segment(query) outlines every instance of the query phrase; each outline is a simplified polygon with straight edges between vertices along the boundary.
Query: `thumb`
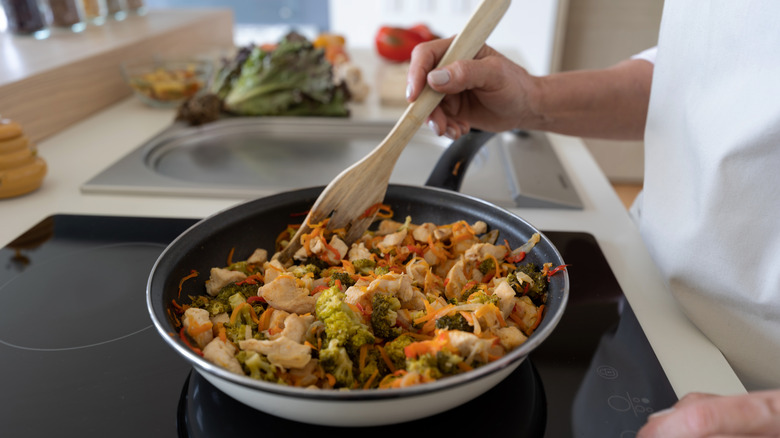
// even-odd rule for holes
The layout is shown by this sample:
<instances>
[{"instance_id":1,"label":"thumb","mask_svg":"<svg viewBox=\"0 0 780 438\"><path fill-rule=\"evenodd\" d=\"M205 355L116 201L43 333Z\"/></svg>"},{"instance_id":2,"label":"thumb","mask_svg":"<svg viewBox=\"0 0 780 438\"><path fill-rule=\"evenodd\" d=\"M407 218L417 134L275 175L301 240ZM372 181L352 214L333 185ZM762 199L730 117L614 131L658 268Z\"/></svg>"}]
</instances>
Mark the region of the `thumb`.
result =
<instances>
[{"instance_id":1,"label":"thumb","mask_svg":"<svg viewBox=\"0 0 780 438\"><path fill-rule=\"evenodd\" d=\"M496 69L492 65L491 58L483 58L476 60L460 60L444 67L433 70L427 74L427 82L430 87L439 92L447 94L455 94L466 90L485 89L486 91L490 88L490 84L495 75Z\"/></svg>"}]
</instances>

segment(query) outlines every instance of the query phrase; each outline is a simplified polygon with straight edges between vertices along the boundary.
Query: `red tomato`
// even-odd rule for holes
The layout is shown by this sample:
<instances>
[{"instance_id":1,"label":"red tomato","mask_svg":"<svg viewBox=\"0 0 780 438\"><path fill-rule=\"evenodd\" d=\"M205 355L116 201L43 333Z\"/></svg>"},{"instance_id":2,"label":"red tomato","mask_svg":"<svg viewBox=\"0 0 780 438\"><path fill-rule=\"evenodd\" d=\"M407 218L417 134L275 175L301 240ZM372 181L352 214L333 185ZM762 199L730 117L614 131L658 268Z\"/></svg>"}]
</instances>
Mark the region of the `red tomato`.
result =
<instances>
[{"instance_id":1,"label":"red tomato","mask_svg":"<svg viewBox=\"0 0 780 438\"><path fill-rule=\"evenodd\" d=\"M421 23L411 27L407 30L417 33L425 41L430 41L439 37L433 33L427 25Z\"/></svg>"},{"instance_id":2,"label":"red tomato","mask_svg":"<svg viewBox=\"0 0 780 438\"><path fill-rule=\"evenodd\" d=\"M402 62L410 60L413 48L418 44L425 41L419 34L410 30L396 27L384 26L379 29L375 39L376 47L379 55L388 60L398 62Z\"/></svg>"}]
</instances>

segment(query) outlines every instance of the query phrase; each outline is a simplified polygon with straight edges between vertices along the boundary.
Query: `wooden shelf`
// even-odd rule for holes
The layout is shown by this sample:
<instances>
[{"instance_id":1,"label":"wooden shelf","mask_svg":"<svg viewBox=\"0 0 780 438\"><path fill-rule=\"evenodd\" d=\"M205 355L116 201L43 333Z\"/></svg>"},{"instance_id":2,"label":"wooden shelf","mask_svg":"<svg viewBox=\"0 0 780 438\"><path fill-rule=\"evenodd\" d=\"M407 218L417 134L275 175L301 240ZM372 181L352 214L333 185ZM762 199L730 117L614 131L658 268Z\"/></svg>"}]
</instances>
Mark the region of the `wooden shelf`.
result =
<instances>
[{"instance_id":1,"label":"wooden shelf","mask_svg":"<svg viewBox=\"0 0 780 438\"><path fill-rule=\"evenodd\" d=\"M227 9L154 10L143 16L132 16L122 21L110 21L100 27L89 27L82 33L54 32L50 38L42 40L0 32L0 116L18 121L33 141L39 141L130 95L132 90L123 82L119 69L120 63L125 60L156 53L166 53L186 56L221 47L226 48L233 46L233 14Z\"/></svg>"}]
</instances>

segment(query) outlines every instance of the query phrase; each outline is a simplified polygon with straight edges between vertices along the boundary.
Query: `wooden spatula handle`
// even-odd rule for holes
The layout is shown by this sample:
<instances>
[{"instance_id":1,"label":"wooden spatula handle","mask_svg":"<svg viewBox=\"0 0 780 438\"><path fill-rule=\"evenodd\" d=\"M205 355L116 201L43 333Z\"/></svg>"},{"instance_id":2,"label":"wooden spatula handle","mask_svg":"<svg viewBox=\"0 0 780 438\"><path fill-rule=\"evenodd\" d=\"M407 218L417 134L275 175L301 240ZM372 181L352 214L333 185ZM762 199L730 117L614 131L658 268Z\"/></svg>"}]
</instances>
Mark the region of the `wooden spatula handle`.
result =
<instances>
[{"instance_id":1,"label":"wooden spatula handle","mask_svg":"<svg viewBox=\"0 0 780 438\"><path fill-rule=\"evenodd\" d=\"M473 59L488 37L503 16L510 5L511 0L483 0L471 16L462 30L455 38L439 62L437 67L448 65L459 60ZM410 137L417 131L424 121L445 96L426 85L417 99L408 106L403 115L391 132L389 136ZM394 156L394 151L388 153ZM400 156L400 150L396 153ZM405 143L402 141L396 144ZM389 137L386 142L390 141Z\"/></svg>"}]
</instances>

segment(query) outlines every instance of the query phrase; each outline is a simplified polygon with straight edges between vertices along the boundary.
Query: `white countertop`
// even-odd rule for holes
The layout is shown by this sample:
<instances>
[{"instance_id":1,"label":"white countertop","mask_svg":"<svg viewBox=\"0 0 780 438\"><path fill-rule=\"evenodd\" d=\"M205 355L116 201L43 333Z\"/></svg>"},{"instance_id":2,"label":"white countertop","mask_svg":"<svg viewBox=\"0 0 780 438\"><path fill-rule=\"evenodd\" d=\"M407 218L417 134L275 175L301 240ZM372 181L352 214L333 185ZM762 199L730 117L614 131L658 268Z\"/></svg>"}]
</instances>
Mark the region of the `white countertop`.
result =
<instances>
[{"instance_id":1,"label":"white countertop","mask_svg":"<svg viewBox=\"0 0 780 438\"><path fill-rule=\"evenodd\" d=\"M746 391L721 354L682 314L660 278L631 219L606 178L581 141L571 137L552 135L551 141L585 205L584 210L536 209L515 209L516 213L538 228L551 230L588 232L595 236L627 297L674 389L679 396L691 391L702 391L723 394L740 393ZM55 213L201 218L243 201L239 199L89 194L80 192L81 185L171 123L175 111L147 108L131 97L49 138L38 145L39 155L49 164L49 171L40 190L21 197L0 200L0 244L6 244L44 218Z\"/></svg>"}]
</instances>

